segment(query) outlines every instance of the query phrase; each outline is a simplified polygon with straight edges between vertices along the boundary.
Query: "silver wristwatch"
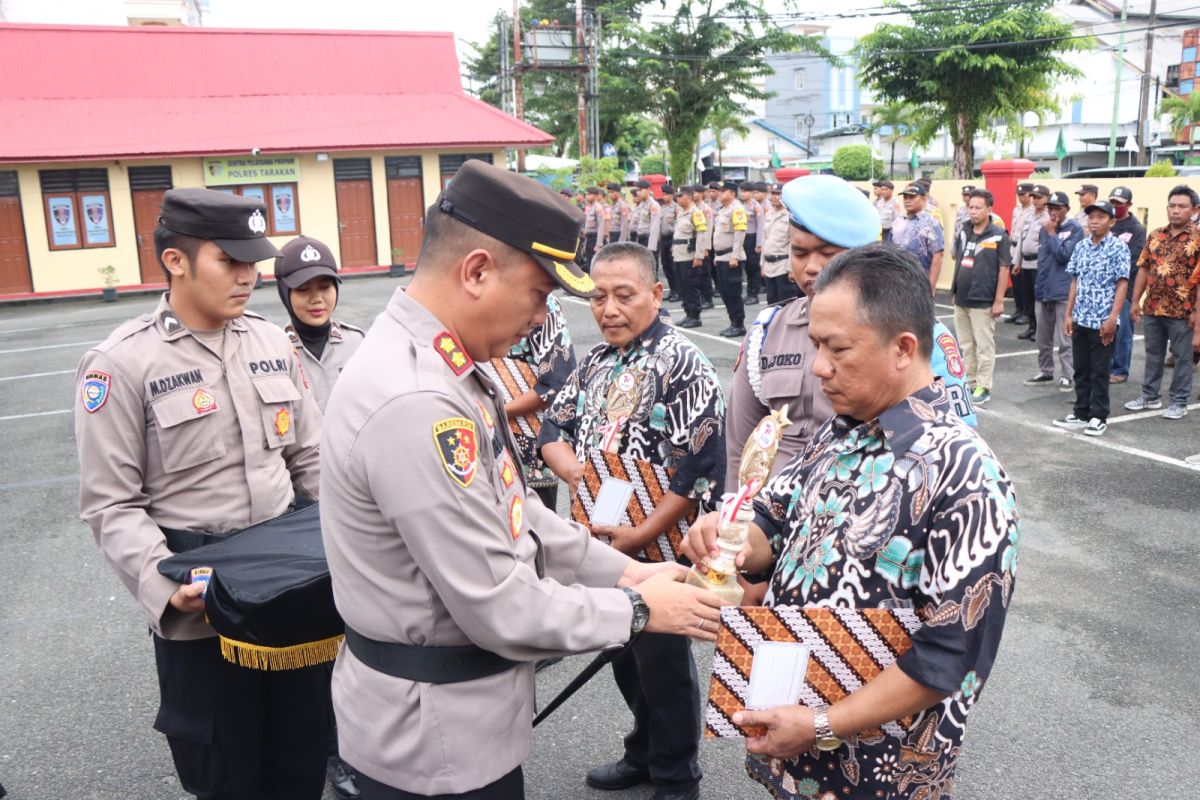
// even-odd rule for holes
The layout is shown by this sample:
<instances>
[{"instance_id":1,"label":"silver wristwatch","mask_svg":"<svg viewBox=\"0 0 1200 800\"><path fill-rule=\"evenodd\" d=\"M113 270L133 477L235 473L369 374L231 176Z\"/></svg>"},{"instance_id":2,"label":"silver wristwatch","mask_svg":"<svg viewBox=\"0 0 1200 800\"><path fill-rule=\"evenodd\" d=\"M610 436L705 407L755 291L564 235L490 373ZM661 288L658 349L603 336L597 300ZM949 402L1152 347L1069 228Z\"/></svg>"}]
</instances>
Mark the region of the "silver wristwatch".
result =
<instances>
[{"instance_id":1,"label":"silver wristwatch","mask_svg":"<svg viewBox=\"0 0 1200 800\"><path fill-rule=\"evenodd\" d=\"M834 734L829 724L827 707L814 708L812 714L815 733L815 743L817 748L822 751L832 751L838 749L842 743Z\"/></svg>"}]
</instances>

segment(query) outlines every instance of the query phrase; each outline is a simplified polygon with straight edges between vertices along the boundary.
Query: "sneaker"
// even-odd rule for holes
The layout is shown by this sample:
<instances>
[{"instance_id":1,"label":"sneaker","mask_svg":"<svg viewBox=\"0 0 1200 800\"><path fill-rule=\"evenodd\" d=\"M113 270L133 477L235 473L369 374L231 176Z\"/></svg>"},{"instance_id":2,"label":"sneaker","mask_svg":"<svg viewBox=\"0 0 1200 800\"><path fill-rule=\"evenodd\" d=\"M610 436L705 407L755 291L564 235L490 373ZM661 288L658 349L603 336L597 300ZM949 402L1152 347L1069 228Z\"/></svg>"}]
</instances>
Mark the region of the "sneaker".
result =
<instances>
[{"instance_id":1,"label":"sneaker","mask_svg":"<svg viewBox=\"0 0 1200 800\"><path fill-rule=\"evenodd\" d=\"M1070 392L1074 390L1074 385L1071 379L1062 376L1057 382L1057 387L1060 392Z\"/></svg>"},{"instance_id":2,"label":"sneaker","mask_svg":"<svg viewBox=\"0 0 1200 800\"><path fill-rule=\"evenodd\" d=\"M1024 385L1031 386L1040 386L1052 384L1054 381L1053 375L1047 375L1043 373L1040 373L1024 381Z\"/></svg>"},{"instance_id":3,"label":"sneaker","mask_svg":"<svg viewBox=\"0 0 1200 800\"><path fill-rule=\"evenodd\" d=\"M1096 418L1092 418L1083 431L1084 435L1091 436L1099 436L1103 435L1107 428L1106 422Z\"/></svg>"},{"instance_id":4,"label":"sneaker","mask_svg":"<svg viewBox=\"0 0 1200 800\"><path fill-rule=\"evenodd\" d=\"M1082 430L1088 427L1088 423L1077 417L1072 413L1060 419L1054 420L1052 424L1057 427L1064 429L1073 431Z\"/></svg>"},{"instance_id":5,"label":"sneaker","mask_svg":"<svg viewBox=\"0 0 1200 800\"><path fill-rule=\"evenodd\" d=\"M1182 419L1188 412L1188 408L1184 405L1175 403L1171 403L1161 416L1165 419L1172 420Z\"/></svg>"},{"instance_id":6,"label":"sneaker","mask_svg":"<svg viewBox=\"0 0 1200 800\"><path fill-rule=\"evenodd\" d=\"M1162 401L1157 399L1153 400L1148 399L1143 396L1139 397L1124 404L1124 408L1131 411L1156 410L1162 408Z\"/></svg>"},{"instance_id":7,"label":"sneaker","mask_svg":"<svg viewBox=\"0 0 1200 800\"><path fill-rule=\"evenodd\" d=\"M991 394L989 390L981 386L976 386L971 393L972 403L976 406L982 406L988 403L991 398Z\"/></svg>"}]
</instances>

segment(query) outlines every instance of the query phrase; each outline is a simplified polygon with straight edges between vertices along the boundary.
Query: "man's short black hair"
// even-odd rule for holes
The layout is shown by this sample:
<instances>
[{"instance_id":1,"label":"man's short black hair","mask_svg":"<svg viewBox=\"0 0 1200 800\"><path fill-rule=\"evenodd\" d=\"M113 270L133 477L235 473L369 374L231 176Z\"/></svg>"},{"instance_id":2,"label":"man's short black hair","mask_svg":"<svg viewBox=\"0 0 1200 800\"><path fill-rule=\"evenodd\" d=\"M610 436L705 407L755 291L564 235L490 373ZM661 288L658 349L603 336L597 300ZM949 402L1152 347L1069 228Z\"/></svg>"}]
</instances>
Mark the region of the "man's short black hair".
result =
<instances>
[{"instance_id":1,"label":"man's short black hair","mask_svg":"<svg viewBox=\"0 0 1200 800\"><path fill-rule=\"evenodd\" d=\"M168 249L175 249L184 253L188 258L190 267L194 270L196 257L200 247L205 240L172 231L160 223L156 228L153 234L156 256L158 262L166 277L168 285L171 281L171 275L162 259L163 253Z\"/></svg>"},{"instance_id":2,"label":"man's short black hair","mask_svg":"<svg viewBox=\"0 0 1200 800\"><path fill-rule=\"evenodd\" d=\"M856 289L858 296L858 313L860 321L875 328L881 341L885 342L904 332L912 332L919 341L919 353L927 360L931 359L936 315L928 277L913 254L895 245L877 242L850 249L836 256L821 272L813 288L814 295L837 284L848 283Z\"/></svg>"},{"instance_id":3,"label":"man's short black hair","mask_svg":"<svg viewBox=\"0 0 1200 800\"><path fill-rule=\"evenodd\" d=\"M1193 207L1200 205L1200 198L1195 191L1185 185L1178 185L1171 189L1168 195L1168 203L1173 196L1187 196L1190 202Z\"/></svg>"},{"instance_id":4,"label":"man's short black hair","mask_svg":"<svg viewBox=\"0 0 1200 800\"><path fill-rule=\"evenodd\" d=\"M984 199L985 203L988 208L992 207L994 203L994 197L990 191L977 188L972 190L968 194L968 202L969 199L978 197Z\"/></svg>"}]
</instances>

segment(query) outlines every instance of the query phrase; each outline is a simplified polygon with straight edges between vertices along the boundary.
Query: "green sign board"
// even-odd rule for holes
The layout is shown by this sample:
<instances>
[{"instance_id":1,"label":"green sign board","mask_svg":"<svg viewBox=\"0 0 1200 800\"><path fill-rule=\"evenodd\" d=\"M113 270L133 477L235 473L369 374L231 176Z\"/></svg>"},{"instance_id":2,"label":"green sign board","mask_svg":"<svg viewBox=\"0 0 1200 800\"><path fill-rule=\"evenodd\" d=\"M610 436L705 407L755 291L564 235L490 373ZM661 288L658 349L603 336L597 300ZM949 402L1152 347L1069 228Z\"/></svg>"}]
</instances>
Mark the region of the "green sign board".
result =
<instances>
[{"instance_id":1,"label":"green sign board","mask_svg":"<svg viewBox=\"0 0 1200 800\"><path fill-rule=\"evenodd\" d=\"M204 178L206 186L222 186L271 183L291 183L299 181L299 165L297 156L255 156L253 157L224 157L204 159Z\"/></svg>"}]
</instances>

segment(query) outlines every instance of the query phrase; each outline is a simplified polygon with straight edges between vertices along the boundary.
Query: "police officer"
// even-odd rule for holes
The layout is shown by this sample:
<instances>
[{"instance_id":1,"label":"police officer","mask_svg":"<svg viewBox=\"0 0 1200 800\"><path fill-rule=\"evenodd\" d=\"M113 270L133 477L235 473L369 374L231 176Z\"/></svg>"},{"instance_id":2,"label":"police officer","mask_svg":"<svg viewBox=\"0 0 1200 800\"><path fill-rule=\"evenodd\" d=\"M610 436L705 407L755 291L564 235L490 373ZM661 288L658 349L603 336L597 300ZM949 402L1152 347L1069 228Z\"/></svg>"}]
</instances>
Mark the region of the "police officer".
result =
<instances>
[{"instance_id":1,"label":"police officer","mask_svg":"<svg viewBox=\"0 0 1200 800\"><path fill-rule=\"evenodd\" d=\"M257 279L256 262L282 254L265 239L267 208L259 201L200 188L167 191L153 240L170 286L154 310L120 326L81 360L75 426L81 472L80 508L102 552L141 607L152 630L161 697L155 728L167 736L181 786L200 798L320 798L328 744L328 673L320 666L280 672L261 672L226 663L204 614L203 583L178 585L159 573L156 564L176 552L283 514L295 503L317 498L320 411L307 386L297 357L283 330L244 309Z\"/></svg>"},{"instance_id":2,"label":"police officer","mask_svg":"<svg viewBox=\"0 0 1200 800\"><path fill-rule=\"evenodd\" d=\"M606 212L606 236L604 242L606 244L619 241L627 241L629 237L631 214L623 195L623 188L620 183L610 182L607 186L609 198L609 205Z\"/></svg>"},{"instance_id":3,"label":"police officer","mask_svg":"<svg viewBox=\"0 0 1200 800\"><path fill-rule=\"evenodd\" d=\"M719 194L721 206L714 216L712 246L714 266L718 287L725 305L730 325L719 333L722 337L735 338L745 335L744 321L745 315L742 293L742 276L746 259L745 242L748 223L746 210L736 198L737 184L731 181L724 181Z\"/></svg>"},{"instance_id":4,"label":"police officer","mask_svg":"<svg viewBox=\"0 0 1200 800\"><path fill-rule=\"evenodd\" d=\"M1013 314L1005 318L1005 322L1011 324L1027 324L1033 316L1033 308L1026 308L1026 299L1018 269L1021 258L1020 252L1020 243L1027 220L1034 214L1030 194L1034 185L1029 182L1020 182L1016 186L1017 203L1014 207L1011 218L1010 239L1013 245L1013 255L1012 290L1015 308Z\"/></svg>"},{"instance_id":5,"label":"police officer","mask_svg":"<svg viewBox=\"0 0 1200 800\"><path fill-rule=\"evenodd\" d=\"M766 207L758 198L759 183L747 181L740 186L740 198L747 215L747 226L744 244L745 253L746 293L744 304L748 306L758 305L759 301L758 295L762 292L761 256L762 244L760 233L763 229Z\"/></svg>"},{"instance_id":6,"label":"police officer","mask_svg":"<svg viewBox=\"0 0 1200 800\"><path fill-rule=\"evenodd\" d=\"M586 188L584 212L584 246L581 266L585 272L590 270L591 261L594 256L605 229L606 211L602 198L602 190L596 186L590 186Z\"/></svg>"},{"instance_id":7,"label":"police officer","mask_svg":"<svg viewBox=\"0 0 1200 800\"><path fill-rule=\"evenodd\" d=\"M709 183L707 187L703 184L697 184L697 204L705 213L710 234L710 241L717 209L721 205L717 198L720 182L715 181ZM713 254L710 246L705 258L705 263L701 272L700 288L702 299L701 308L706 311L714 308L714 274Z\"/></svg>"},{"instance_id":8,"label":"police officer","mask_svg":"<svg viewBox=\"0 0 1200 800\"><path fill-rule=\"evenodd\" d=\"M590 537L580 525L563 521L526 488L494 386L474 365L503 354L546 315L546 298L555 287L588 297L595 285L573 262L583 213L561 202L548 186L478 161L467 161L428 211L415 279L396 291L332 392L322 436L322 527L337 606L346 624L346 640L335 663L333 691L342 757L355 768L363 799L420 797L523 798L521 763L529 755L536 660L621 645L641 630L715 638L719 598L679 582L679 565L643 565Z\"/></svg>"},{"instance_id":9,"label":"police officer","mask_svg":"<svg viewBox=\"0 0 1200 800\"><path fill-rule=\"evenodd\" d=\"M698 187L684 187L679 196L679 211L670 241L672 256L680 283L685 317L679 324L681 328L695 328L701 325L703 271L710 248L710 229L707 216L695 199L699 194Z\"/></svg>"},{"instance_id":10,"label":"police officer","mask_svg":"<svg viewBox=\"0 0 1200 800\"><path fill-rule=\"evenodd\" d=\"M762 245L763 249L762 256L764 281L769 305L797 296L799 290L791 276L790 265L790 250L789 215L782 203L782 186L777 183L769 184L769 207L764 222Z\"/></svg>"},{"instance_id":11,"label":"police officer","mask_svg":"<svg viewBox=\"0 0 1200 800\"><path fill-rule=\"evenodd\" d=\"M682 286L676 273L672 252L672 239L679 210L679 205L675 198L676 192L673 186L668 183L662 186L660 190L662 196L658 218L659 227L658 248L657 254L660 267L668 282L669 293L664 302L676 302L682 299L680 291Z\"/></svg>"},{"instance_id":12,"label":"police officer","mask_svg":"<svg viewBox=\"0 0 1200 800\"><path fill-rule=\"evenodd\" d=\"M337 272L337 262L330 248L313 237L301 236L284 245L281 256L275 260L275 274L279 295L291 319L284 329L298 353L313 395L323 411L334 382L364 337L364 332L358 327L331 319L339 298L341 282Z\"/></svg>"}]
</instances>

